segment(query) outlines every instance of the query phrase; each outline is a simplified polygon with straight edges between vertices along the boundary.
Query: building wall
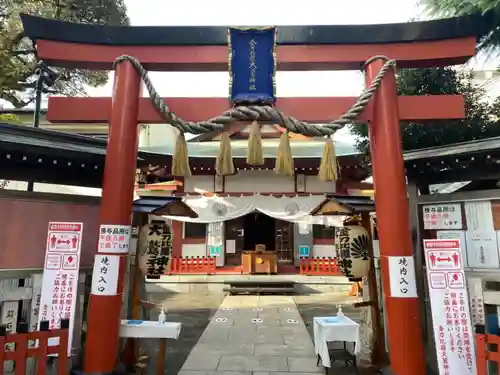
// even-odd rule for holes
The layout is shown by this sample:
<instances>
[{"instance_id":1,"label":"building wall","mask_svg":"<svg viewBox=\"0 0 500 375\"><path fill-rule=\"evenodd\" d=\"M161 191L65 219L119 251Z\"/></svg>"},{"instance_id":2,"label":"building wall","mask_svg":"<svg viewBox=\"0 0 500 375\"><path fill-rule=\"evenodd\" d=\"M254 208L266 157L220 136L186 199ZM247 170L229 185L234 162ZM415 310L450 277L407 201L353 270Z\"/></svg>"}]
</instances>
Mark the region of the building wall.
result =
<instances>
[{"instance_id":1,"label":"building wall","mask_svg":"<svg viewBox=\"0 0 500 375\"><path fill-rule=\"evenodd\" d=\"M297 174L291 177L277 175L273 170L240 170L236 175L223 177L212 175L196 175L184 179L184 194L196 193L213 192L229 194L250 193L302 194L307 193L319 194L326 193L334 193L336 189L336 182L322 182L314 175ZM184 223L176 221L173 224L174 235L173 250L173 256L191 257L196 256L203 257L208 255L208 251L205 238L186 237L184 233ZM319 238L313 240L313 246L310 254L315 257L335 257L334 238L328 239Z\"/></svg>"}]
</instances>

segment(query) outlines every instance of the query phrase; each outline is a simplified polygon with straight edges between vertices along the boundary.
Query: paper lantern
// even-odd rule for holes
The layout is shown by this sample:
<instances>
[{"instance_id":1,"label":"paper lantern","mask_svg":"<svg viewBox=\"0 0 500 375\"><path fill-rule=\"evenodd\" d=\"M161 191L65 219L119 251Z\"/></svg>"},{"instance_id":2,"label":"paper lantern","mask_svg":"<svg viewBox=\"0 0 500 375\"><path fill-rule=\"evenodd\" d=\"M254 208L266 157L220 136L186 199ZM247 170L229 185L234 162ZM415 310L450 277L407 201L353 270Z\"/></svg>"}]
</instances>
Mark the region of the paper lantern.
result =
<instances>
[{"instance_id":1,"label":"paper lantern","mask_svg":"<svg viewBox=\"0 0 500 375\"><path fill-rule=\"evenodd\" d=\"M336 230L335 246L336 248L338 263L344 275L349 278L350 281L361 281L363 277L367 276L370 268L370 260L368 255L369 241L370 241L368 233L366 229L360 225L348 225Z\"/></svg>"}]
</instances>

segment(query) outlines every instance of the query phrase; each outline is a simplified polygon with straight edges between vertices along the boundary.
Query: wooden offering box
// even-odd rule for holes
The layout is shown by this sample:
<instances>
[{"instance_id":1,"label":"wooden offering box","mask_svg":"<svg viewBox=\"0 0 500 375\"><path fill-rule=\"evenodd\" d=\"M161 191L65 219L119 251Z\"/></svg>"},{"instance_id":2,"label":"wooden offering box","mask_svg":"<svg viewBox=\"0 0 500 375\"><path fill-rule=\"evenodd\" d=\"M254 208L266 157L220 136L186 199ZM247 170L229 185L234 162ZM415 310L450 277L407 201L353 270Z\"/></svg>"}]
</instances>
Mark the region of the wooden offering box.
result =
<instances>
[{"instance_id":1,"label":"wooden offering box","mask_svg":"<svg viewBox=\"0 0 500 375\"><path fill-rule=\"evenodd\" d=\"M270 274L277 273L277 258L275 253L270 251L243 251L242 254L242 270L244 274Z\"/></svg>"}]
</instances>

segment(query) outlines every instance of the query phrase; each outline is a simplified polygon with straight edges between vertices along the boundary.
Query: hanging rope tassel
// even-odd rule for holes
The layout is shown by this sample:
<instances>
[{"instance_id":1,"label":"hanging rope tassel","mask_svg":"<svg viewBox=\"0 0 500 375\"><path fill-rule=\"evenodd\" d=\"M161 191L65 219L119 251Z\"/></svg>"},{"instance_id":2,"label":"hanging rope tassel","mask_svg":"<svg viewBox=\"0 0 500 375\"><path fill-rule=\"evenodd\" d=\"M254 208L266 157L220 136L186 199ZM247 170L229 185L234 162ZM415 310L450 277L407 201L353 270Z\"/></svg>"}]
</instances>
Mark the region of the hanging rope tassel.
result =
<instances>
[{"instance_id":1,"label":"hanging rope tassel","mask_svg":"<svg viewBox=\"0 0 500 375\"><path fill-rule=\"evenodd\" d=\"M252 165L264 165L263 148L261 134L261 129L259 124L255 119L251 125L251 129L250 131L248 144L247 155L247 164Z\"/></svg>"},{"instance_id":2,"label":"hanging rope tassel","mask_svg":"<svg viewBox=\"0 0 500 375\"><path fill-rule=\"evenodd\" d=\"M172 175L180 177L187 177L191 176L191 172L189 162L188 149L184 134L181 132L178 137L176 143L175 147L175 151L172 160Z\"/></svg>"},{"instance_id":3,"label":"hanging rope tassel","mask_svg":"<svg viewBox=\"0 0 500 375\"><path fill-rule=\"evenodd\" d=\"M327 137L320 165L318 176L321 181L336 181L338 177L337 168L337 160L335 152L334 144L331 135Z\"/></svg>"},{"instance_id":4,"label":"hanging rope tassel","mask_svg":"<svg viewBox=\"0 0 500 375\"><path fill-rule=\"evenodd\" d=\"M235 172L232 155L231 144L230 138L228 132L224 132L221 134L219 154L216 159L216 174L222 176L233 175Z\"/></svg>"},{"instance_id":5,"label":"hanging rope tassel","mask_svg":"<svg viewBox=\"0 0 500 375\"><path fill-rule=\"evenodd\" d=\"M294 176L294 165L289 136L288 130L281 134L280 141L276 158L275 171L278 174L289 176Z\"/></svg>"}]
</instances>

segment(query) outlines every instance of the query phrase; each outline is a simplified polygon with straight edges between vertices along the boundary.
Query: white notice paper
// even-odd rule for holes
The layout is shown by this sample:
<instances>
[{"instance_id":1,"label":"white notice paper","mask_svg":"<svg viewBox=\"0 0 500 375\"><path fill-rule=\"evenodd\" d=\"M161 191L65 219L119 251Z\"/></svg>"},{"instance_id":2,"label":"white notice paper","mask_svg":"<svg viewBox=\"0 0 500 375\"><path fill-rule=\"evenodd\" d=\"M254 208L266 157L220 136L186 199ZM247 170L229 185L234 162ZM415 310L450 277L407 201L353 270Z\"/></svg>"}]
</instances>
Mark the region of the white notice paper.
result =
<instances>
[{"instance_id":1,"label":"white notice paper","mask_svg":"<svg viewBox=\"0 0 500 375\"><path fill-rule=\"evenodd\" d=\"M497 233L494 231L467 231L466 236L467 256L468 266L472 268L499 268L500 264L498 251L497 238Z\"/></svg>"},{"instance_id":2,"label":"white notice paper","mask_svg":"<svg viewBox=\"0 0 500 375\"><path fill-rule=\"evenodd\" d=\"M438 204L434 205L427 205L423 206L423 213L424 229L431 230L435 230L442 229L446 230L453 229L463 229L462 225L462 213L460 204Z\"/></svg>"},{"instance_id":3,"label":"white notice paper","mask_svg":"<svg viewBox=\"0 0 500 375\"><path fill-rule=\"evenodd\" d=\"M109 295L107 296L117 295L118 281L120 256L114 255L105 255L97 254L95 257L93 272L92 277L91 293L95 295Z\"/></svg>"},{"instance_id":4,"label":"white notice paper","mask_svg":"<svg viewBox=\"0 0 500 375\"><path fill-rule=\"evenodd\" d=\"M471 303L471 307L472 321L473 325L485 325L485 314L483 292L482 283L482 279L478 277L468 277L467 282L469 293L469 299Z\"/></svg>"},{"instance_id":5,"label":"white notice paper","mask_svg":"<svg viewBox=\"0 0 500 375\"><path fill-rule=\"evenodd\" d=\"M101 225L100 227L98 247L98 253L116 253L127 254L129 253L131 237L132 227L129 225Z\"/></svg>"},{"instance_id":6,"label":"white notice paper","mask_svg":"<svg viewBox=\"0 0 500 375\"><path fill-rule=\"evenodd\" d=\"M388 260L390 275L390 296L396 298L417 298L417 291L415 274L414 259L410 256L405 257L395 256L389 256Z\"/></svg>"},{"instance_id":7,"label":"white notice paper","mask_svg":"<svg viewBox=\"0 0 500 375\"><path fill-rule=\"evenodd\" d=\"M236 241L234 240L226 240L226 247L225 249L227 254L232 254L236 253Z\"/></svg>"}]
</instances>

